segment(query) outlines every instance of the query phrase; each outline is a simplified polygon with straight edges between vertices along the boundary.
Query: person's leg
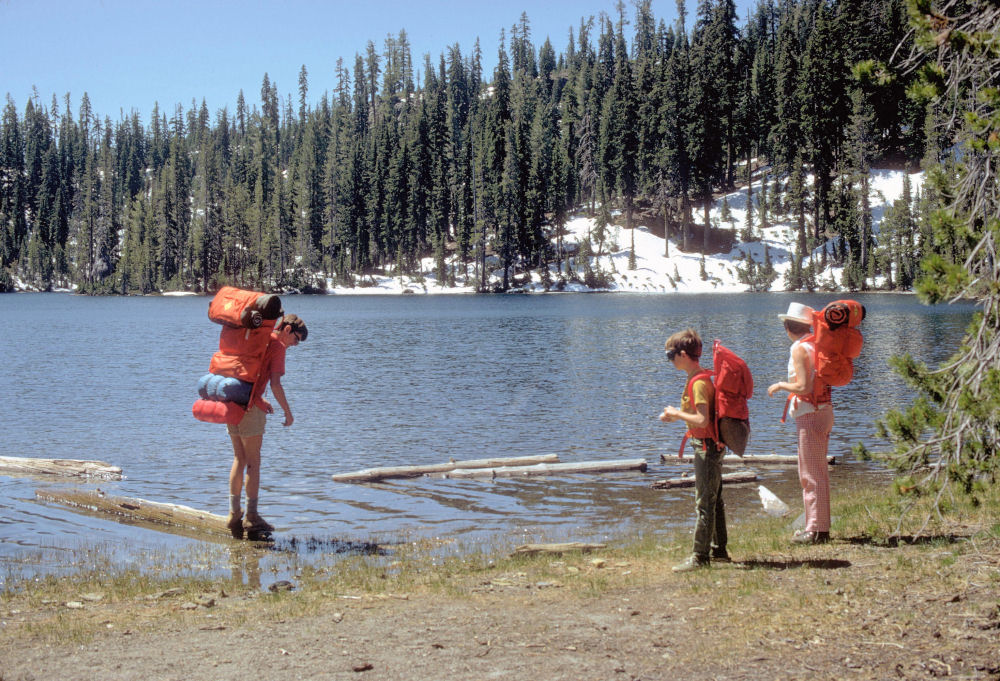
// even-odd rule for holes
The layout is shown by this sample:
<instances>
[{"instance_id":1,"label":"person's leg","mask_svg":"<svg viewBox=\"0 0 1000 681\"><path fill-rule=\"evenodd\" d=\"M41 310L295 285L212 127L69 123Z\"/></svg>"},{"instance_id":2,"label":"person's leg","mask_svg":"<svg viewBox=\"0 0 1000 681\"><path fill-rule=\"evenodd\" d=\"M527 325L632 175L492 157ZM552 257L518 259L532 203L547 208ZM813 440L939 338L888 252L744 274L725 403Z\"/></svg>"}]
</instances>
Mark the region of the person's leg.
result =
<instances>
[{"instance_id":1,"label":"person's leg","mask_svg":"<svg viewBox=\"0 0 1000 681\"><path fill-rule=\"evenodd\" d=\"M724 450L715 446L711 454L706 461L715 468L718 481L714 516L715 520L712 547L712 556L720 558L728 558L727 546L728 540L722 485L722 462Z\"/></svg>"},{"instance_id":2,"label":"person's leg","mask_svg":"<svg viewBox=\"0 0 1000 681\"><path fill-rule=\"evenodd\" d=\"M717 513L721 488L721 452L710 446L705 450L697 451L694 458L697 517L694 542L694 554L707 559L717 530ZM725 535L721 539L725 542Z\"/></svg>"},{"instance_id":3,"label":"person's leg","mask_svg":"<svg viewBox=\"0 0 1000 681\"><path fill-rule=\"evenodd\" d=\"M816 412L805 414L796 419L798 434L798 465L800 481L803 492L803 502L806 520L805 528L806 532L828 532L830 523L829 496L829 475L827 459L828 441L833 419L832 409L822 409Z\"/></svg>"},{"instance_id":4,"label":"person's leg","mask_svg":"<svg viewBox=\"0 0 1000 681\"><path fill-rule=\"evenodd\" d=\"M829 465L827 461L829 448L829 439L833 424L834 418L832 407L817 411L816 425L811 444L811 466L814 472L816 499L816 531L828 533L831 526Z\"/></svg>"},{"instance_id":5,"label":"person's leg","mask_svg":"<svg viewBox=\"0 0 1000 681\"><path fill-rule=\"evenodd\" d=\"M240 505L240 500L243 486L244 472L246 465L246 456L242 438L234 432L230 432L233 448L234 456L229 478L230 509L227 521L227 526L235 538L243 539L242 512Z\"/></svg>"},{"instance_id":6,"label":"person's leg","mask_svg":"<svg viewBox=\"0 0 1000 681\"><path fill-rule=\"evenodd\" d=\"M243 526L253 539L254 534L261 535L273 532L274 528L261 517L257 508L260 484L260 468L263 434L241 438L245 457L245 482L247 505Z\"/></svg>"},{"instance_id":7,"label":"person's leg","mask_svg":"<svg viewBox=\"0 0 1000 681\"><path fill-rule=\"evenodd\" d=\"M245 486L247 499L257 499L259 494L260 474L260 463L263 434L253 436L240 438L243 454L243 463L245 467Z\"/></svg>"}]
</instances>

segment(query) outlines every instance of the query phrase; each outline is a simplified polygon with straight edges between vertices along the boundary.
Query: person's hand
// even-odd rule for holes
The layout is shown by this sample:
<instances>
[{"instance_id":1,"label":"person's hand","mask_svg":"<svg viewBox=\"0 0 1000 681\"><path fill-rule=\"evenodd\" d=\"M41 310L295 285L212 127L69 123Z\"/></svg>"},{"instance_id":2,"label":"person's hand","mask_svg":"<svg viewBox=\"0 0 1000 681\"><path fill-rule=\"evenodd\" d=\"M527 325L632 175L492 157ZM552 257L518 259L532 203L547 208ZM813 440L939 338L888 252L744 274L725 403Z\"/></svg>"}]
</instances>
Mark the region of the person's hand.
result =
<instances>
[{"instance_id":1,"label":"person's hand","mask_svg":"<svg viewBox=\"0 0 1000 681\"><path fill-rule=\"evenodd\" d=\"M772 384L768 387L767 391L768 397L772 396L781 389L780 386L780 382Z\"/></svg>"},{"instance_id":2,"label":"person's hand","mask_svg":"<svg viewBox=\"0 0 1000 681\"><path fill-rule=\"evenodd\" d=\"M670 423L677 420L679 411L674 407L668 406L664 408L664 409L659 418L662 422L666 423Z\"/></svg>"},{"instance_id":3,"label":"person's hand","mask_svg":"<svg viewBox=\"0 0 1000 681\"><path fill-rule=\"evenodd\" d=\"M265 413L270 414L274 413L274 407L266 400L262 400L262 401L264 408Z\"/></svg>"},{"instance_id":4,"label":"person's hand","mask_svg":"<svg viewBox=\"0 0 1000 681\"><path fill-rule=\"evenodd\" d=\"M287 427L292 425L294 418L290 411L285 411L285 418L283 424L283 426Z\"/></svg>"}]
</instances>

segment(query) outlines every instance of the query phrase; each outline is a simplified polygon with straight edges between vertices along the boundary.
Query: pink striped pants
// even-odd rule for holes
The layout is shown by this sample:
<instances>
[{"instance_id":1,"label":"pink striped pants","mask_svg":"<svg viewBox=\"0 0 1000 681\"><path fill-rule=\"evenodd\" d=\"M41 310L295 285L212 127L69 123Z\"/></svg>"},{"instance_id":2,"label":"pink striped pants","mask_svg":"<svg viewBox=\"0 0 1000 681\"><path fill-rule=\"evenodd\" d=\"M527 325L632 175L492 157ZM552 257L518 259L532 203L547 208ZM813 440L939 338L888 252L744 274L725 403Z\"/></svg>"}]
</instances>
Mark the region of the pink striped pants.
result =
<instances>
[{"instance_id":1,"label":"pink striped pants","mask_svg":"<svg viewBox=\"0 0 1000 681\"><path fill-rule=\"evenodd\" d=\"M827 407L795 418L798 437L798 470L803 493L803 503L805 511L805 531L828 532L830 528L830 484L827 458L829 438L834 422L833 407Z\"/></svg>"}]
</instances>

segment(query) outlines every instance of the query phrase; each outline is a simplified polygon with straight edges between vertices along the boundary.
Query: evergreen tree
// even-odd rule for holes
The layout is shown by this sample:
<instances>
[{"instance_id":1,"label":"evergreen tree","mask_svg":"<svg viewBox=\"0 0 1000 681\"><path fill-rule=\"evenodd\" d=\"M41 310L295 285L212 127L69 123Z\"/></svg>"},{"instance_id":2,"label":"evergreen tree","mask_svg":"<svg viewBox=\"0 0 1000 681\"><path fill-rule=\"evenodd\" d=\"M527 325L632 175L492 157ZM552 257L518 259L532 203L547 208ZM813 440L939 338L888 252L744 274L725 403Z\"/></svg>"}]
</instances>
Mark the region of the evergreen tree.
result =
<instances>
[{"instance_id":1,"label":"evergreen tree","mask_svg":"<svg viewBox=\"0 0 1000 681\"><path fill-rule=\"evenodd\" d=\"M956 172L931 171L928 181L939 186L940 208L933 215L933 252L923 260L923 275L918 287L923 300L934 302L963 298L976 300L980 308L956 353L935 370L909 356L893 358L893 366L921 394L908 409L890 411L880 422L881 431L895 446L885 457L902 473L911 476L900 487L917 492L935 492L939 502L952 480L969 494L995 482L1000 465L997 446L1000 441L1000 290L996 233L1000 230L1000 206L994 184L998 150L995 141L1000 126L1000 95L996 90L977 87L1000 73L1000 61L994 46L1000 35L1000 15L990 3L976 0L935 8L923 1L911 3L917 59L924 80L915 88L915 94L940 99L963 114L948 118L946 131L961 151Z\"/></svg>"}]
</instances>

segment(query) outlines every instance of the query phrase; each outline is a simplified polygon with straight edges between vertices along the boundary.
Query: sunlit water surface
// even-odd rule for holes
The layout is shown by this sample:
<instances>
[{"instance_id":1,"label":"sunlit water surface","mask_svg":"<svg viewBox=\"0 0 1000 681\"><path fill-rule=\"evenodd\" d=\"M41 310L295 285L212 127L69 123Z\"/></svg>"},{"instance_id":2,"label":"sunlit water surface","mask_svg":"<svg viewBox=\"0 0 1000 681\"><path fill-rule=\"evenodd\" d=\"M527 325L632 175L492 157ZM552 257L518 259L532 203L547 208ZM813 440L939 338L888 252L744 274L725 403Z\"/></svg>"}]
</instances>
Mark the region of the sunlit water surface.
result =
<instances>
[{"instance_id":1,"label":"sunlit water surface","mask_svg":"<svg viewBox=\"0 0 1000 681\"><path fill-rule=\"evenodd\" d=\"M663 405L678 403L684 379L665 359L662 343L671 332L693 325L706 340L719 338L748 361L758 387L751 404L751 453L795 453L794 425L780 423L782 400L766 397L766 387L785 373L789 344L777 316L792 299L818 307L837 296L779 294L699 295L570 294L537 296L288 296L284 308L306 319L309 340L289 352L285 386L296 419L292 428L282 428L280 416L270 417L264 443L261 509L283 537L388 542L433 538L470 546L504 547L528 541L603 540L634 531L671 531L692 523L691 490L652 491L651 481L691 470L676 458L682 427L656 420ZM2 393L6 396L1 454L9 456L97 459L123 467L126 478L119 482L89 482L0 476L0 587L13 579L106 563L151 569L167 556L195 572L219 571L217 551L240 563L231 546L207 552L203 542L35 502L36 489L74 485L225 514L231 447L224 427L194 421L189 410L218 340L218 326L207 320L205 297L93 298L61 294L0 295L4 339L0 349ZM975 309L969 305L926 307L910 296L863 295L869 314L863 325L866 344L851 385L835 390L836 422L830 449L841 463L834 469L834 488L886 477L875 465L851 461L850 448L860 440L872 445L873 418L912 399L911 391L886 366L890 355L908 352L932 364L952 353ZM445 460L555 454L564 462L645 457L647 473L486 480L406 479L371 485L335 484L330 475L371 467L439 463ZM794 468L758 467L760 481L801 511L801 499ZM755 484L726 489L730 517L761 512Z\"/></svg>"}]
</instances>

